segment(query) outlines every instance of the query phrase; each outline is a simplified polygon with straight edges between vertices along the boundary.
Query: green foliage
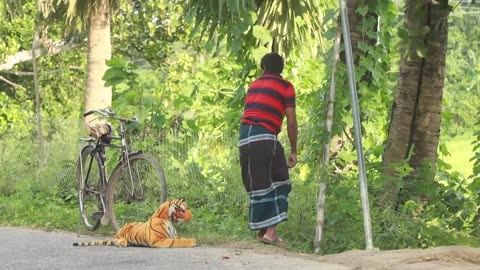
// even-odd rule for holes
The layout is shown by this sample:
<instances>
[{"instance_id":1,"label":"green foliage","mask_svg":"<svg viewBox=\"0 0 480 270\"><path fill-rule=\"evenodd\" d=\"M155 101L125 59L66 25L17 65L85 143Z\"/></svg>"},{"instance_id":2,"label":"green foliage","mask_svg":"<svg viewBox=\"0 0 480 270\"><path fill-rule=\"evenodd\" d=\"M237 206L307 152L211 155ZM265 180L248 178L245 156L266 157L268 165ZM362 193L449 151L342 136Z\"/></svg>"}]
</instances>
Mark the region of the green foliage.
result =
<instances>
[{"instance_id":1,"label":"green foliage","mask_svg":"<svg viewBox=\"0 0 480 270\"><path fill-rule=\"evenodd\" d=\"M246 225L247 216L238 213L238 211L220 211L216 208L218 204L213 203L207 206L195 207L191 208L194 214L193 220L187 224L183 223L178 225L177 230L181 233L183 237L193 237L197 239L197 241L203 245L210 245L219 244L227 242L235 242L247 240L251 241L253 233L249 231Z\"/></svg>"},{"instance_id":2,"label":"green foliage","mask_svg":"<svg viewBox=\"0 0 480 270\"><path fill-rule=\"evenodd\" d=\"M416 248L425 248L446 245L465 245L478 246L479 242L478 238L479 232L478 212L480 208L478 182L474 175L467 178L456 171L451 172L452 167L446 162L444 156L449 154L446 145L441 145L440 150L443 156L438 160L435 182L428 185L413 187L418 196L413 199L408 199L402 204L397 206L396 211L374 207L372 213L372 224L374 224L374 233L377 237L376 242L381 249Z\"/></svg>"},{"instance_id":3,"label":"green foliage","mask_svg":"<svg viewBox=\"0 0 480 270\"><path fill-rule=\"evenodd\" d=\"M398 35L402 41L403 56L409 58L415 55L421 58L426 58L429 45L427 44L433 44L437 43L440 36L440 32L443 31L444 27L441 19L434 25L431 24L435 23L429 20L421 20L409 19L405 25L405 29L399 28ZM407 15L411 18L431 18L427 15L434 13L446 20L453 7L449 5L448 0L442 0L437 2L409 1L407 3Z\"/></svg>"},{"instance_id":4,"label":"green foliage","mask_svg":"<svg viewBox=\"0 0 480 270\"><path fill-rule=\"evenodd\" d=\"M276 1L267 0L263 1L213 1L188 1L186 21L196 24L192 36L200 32L200 37L207 40L206 46L208 50L216 52L224 46L242 62L246 62L258 60L258 55L264 54L265 51L273 51L288 55L302 51L306 57L315 56L318 51L318 43L323 48L323 28L319 19L328 16L323 11L336 5L336 1Z\"/></svg>"},{"instance_id":5,"label":"green foliage","mask_svg":"<svg viewBox=\"0 0 480 270\"><path fill-rule=\"evenodd\" d=\"M32 116L31 112L25 110L16 100L17 98L21 100L23 99L24 92L21 88L17 90L13 98L9 96L4 92L0 92L0 103L5 105L0 107L0 138L4 137L7 132L14 130L19 137L25 136L28 131L29 123L31 126L32 122L28 121L33 117Z\"/></svg>"},{"instance_id":6,"label":"green foliage","mask_svg":"<svg viewBox=\"0 0 480 270\"><path fill-rule=\"evenodd\" d=\"M72 230L78 222L78 210L76 197L72 195L65 197L54 188L48 190L44 187L38 186L39 182L33 181L24 183L18 187L15 193L8 197L0 196L0 207L3 211L0 211L0 223L4 225L29 226L33 225L48 229L67 229Z\"/></svg>"},{"instance_id":7,"label":"green foliage","mask_svg":"<svg viewBox=\"0 0 480 270\"><path fill-rule=\"evenodd\" d=\"M105 73L102 78L105 82L105 86L108 87L115 86L125 81L129 89L135 88L137 83L136 79L138 75L133 71L138 68L134 63L129 63L117 58L115 58L107 61L107 65L109 68Z\"/></svg>"},{"instance_id":8,"label":"green foliage","mask_svg":"<svg viewBox=\"0 0 480 270\"><path fill-rule=\"evenodd\" d=\"M480 35L480 31L477 26L480 22L479 16L467 16L462 14L462 11L457 8L454 14L458 13L458 16L450 17L449 22L449 50L447 54L446 76L442 115L442 134L451 136L460 135L471 130L472 123L476 122L475 113L477 106L474 102L480 94L480 60L478 56L480 45L476 36ZM467 35L463 34L466 32L470 33Z\"/></svg>"},{"instance_id":9,"label":"green foliage","mask_svg":"<svg viewBox=\"0 0 480 270\"><path fill-rule=\"evenodd\" d=\"M452 172L456 171L464 176L470 176L472 173L473 163L472 159L473 155L473 149L472 142L474 138L473 134L467 133L462 136L449 137L448 135L441 137L441 141L444 141L440 145L439 150L441 151L443 160L446 164L445 170Z\"/></svg>"},{"instance_id":10,"label":"green foliage","mask_svg":"<svg viewBox=\"0 0 480 270\"><path fill-rule=\"evenodd\" d=\"M476 210L476 216L475 216L473 232L478 238L480 235L480 132L478 128L479 121L477 119L476 126L477 128L474 134L475 135L475 139L472 143L474 151L474 155L471 160L473 163L473 173L468 179L469 181L468 188L471 192L467 198L471 204L476 205L476 209L474 209L472 209L471 216L475 210ZM477 111L477 115L480 115L480 111Z\"/></svg>"},{"instance_id":11,"label":"green foliage","mask_svg":"<svg viewBox=\"0 0 480 270\"><path fill-rule=\"evenodd\" d=\"M28 18L28 16L34 16L36 13L36 5L31 1L26 1L26 3L18 3L22 7L16 6L9 8L0 6L0 12L6 11L8 15L0 17L0 20L4 23L0 24L0 35L2 38L0 41L0 62L4 60L6 56L15 54L19 50L31 49L32 40L33 34L34 20Z\"/></svg>"},{"instance_id":12,"label":"green foliage","mask_svg":"<svg viewBox=\"0 0 480 270\"><path fill-rule=\"evenodd\" d=\"M80 112L80 108L75 108L76 104L81 104L84 80L81 76L85 73L81 67L86 61L79 56L80 52L74 52L63 53L50 57L46 57L37 59L39 74L41 109L45 128L51 130L60 128L56 122L51 121L56 114L62 119L69 117L72 110ZM0 137L8 133L12 133L21 138L34 135L36 131L32 129L36 120L35 103L35 94L33 84L33 68L31 62L26 62L14 66L10 71L0 71L0 76L15 84L7 84L5 80L0 80L0 125ZM0 63L7 61L6 57L14 55L18 52L26 53L31 50L34 26L34 19L32 19L36 14L36 5L34 1L24 1L22 14L11 13L12 16L0 17L0 35L4 38L0 39ZM61 28L57 23L52 23L47 30L42 31L41 48L48 47L53 40L61 40ZM50 134L43 134L49 137Z\"/></svg>"},{"instance_id":13,"label":"green foliage","mask_svg":"<svg viewBox=\"0 0 480 270\"><path fill-rule=\"evenodd\" d=\"M364 5L359 8L360 13L370 15L364 17L361 32L367 37L375 37L377 43L369 45L365 42L359 41L357 51L358 63L355 70L361 115L363 141L367 163L375 167L380 161L383 150L383 142L386 136L389 112L393 98L393 92L394 86L392 82L396 80L397 74L393 71L399 67L395 52L392 48L392 40L397 22L393 19L397 12L393 3L388 2L370 6ZM344 169L349 170L356 161L356 155L353 143L353 121L350 100L350 93L347 83L347 77L346 66L342 63L338 63L335 85L335 96L334 119L331 134L327 134L325 129L326 107L326 96L330 89L330 78L332 70L333 55L333 47L324 56L325 65L319 69L324 71L319 90L309 93L307 102L310 108L305 144L309 146L306 150L306 161L312 169L310 177L317 180L326 181L329 176L325 176L318 166L323 155L323 145L331 138L335 139L330 141L333 154L330 163L329 174L343 173ZM372 14L385 18L381 32L377 33ZM338 25L332 24L326 25L334 30ZM334 173L333 168L339 168Z\"/></svg>"},{"instance_id":14,"label":"green foliage","mask_svg":"<svg viewBox=\"0 0 480 270\"><path fill-rule=\"evenodd\" d=\"M0 161L2 165L0 168L0 194L9 196L15 192L17 182L24 181L29 181L33 180L32 172L35 172L37 162L36 157L33 153L35 152L30 140L25 138L20 140L9 137L2 139L0 146L1 152Z\"/></svg>"},{"instance_id":15,"label":"green foliage","mask_svg":"<svg viewBox=\"0 0 480 270\"><path fill-rule=\"evenodd\" d=\"M130 59L140 66L148 66L159 67L166 64L166 59L183 49L186 33L192 27L183 21L184 13L182 5L172 1L164 0L159 1L137 1L133 4L127 1L121 4L117 15L113 19L112 40L114 44L113 49L113 55L121 55Z\"/></svg>"},{"instance_id":16,"label":"green foliage","mask_svg":"<svg viewBox=\"0 0 480 270\"><path fill-rule=\"evenodd\" d=\"M32 111L24 110L33 104L32 100L29 100L30 95L28 89L21 83L16 82L15 76L7 74L0 74L1 77L8 81L0 80L0 110L0 138L4 136L7 132L14 130L21 137L28 135L28 126L31 122L33 117ZM0 35L2 38L0 41L0 63L3 63L7 56L13 55L20 50L31 49L31 40L33 36L33 20L29 20L24 16L2 16L0 19ZM23 5L25 11L34 13L36 7L31 3ZM16 83L15 86L6 83L7 81ZM13 10L8 9L14 13Z\"/></svg>"}]
</instances>

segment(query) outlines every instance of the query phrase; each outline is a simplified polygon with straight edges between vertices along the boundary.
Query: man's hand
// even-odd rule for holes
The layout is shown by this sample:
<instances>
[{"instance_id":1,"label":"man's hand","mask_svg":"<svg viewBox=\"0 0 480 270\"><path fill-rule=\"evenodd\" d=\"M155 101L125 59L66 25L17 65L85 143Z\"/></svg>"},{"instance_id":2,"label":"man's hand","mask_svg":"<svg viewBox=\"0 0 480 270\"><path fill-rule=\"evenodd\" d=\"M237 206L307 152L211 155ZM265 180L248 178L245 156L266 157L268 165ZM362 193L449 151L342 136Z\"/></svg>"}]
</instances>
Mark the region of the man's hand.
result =
<instances>
[{"instance_id":1,"label":"man's hand","mask_svg":"<svg viewBox=\"0 0 480 270\"><path fill-rule=\"evenodd\" d=\"M290 149L291 153L288 159L287 163L289 168L293 168L297 163L297 133L298 131L296 117L295 107L289 107L284 111L286 112L287 122L287 128L288 136L290 144Z\"/></svg>"},{"instance_id":2,"label":"man's hand","mask_svg":"<svg viewBox=\"0 0 480 270\"><path fill-rule=\"evenodd\" d=\"M291 154L290 155L288 161L288 167L291 168L295 167L295 166L297 163L297 154L293 153Z\"/></svg>"}]
</instances>

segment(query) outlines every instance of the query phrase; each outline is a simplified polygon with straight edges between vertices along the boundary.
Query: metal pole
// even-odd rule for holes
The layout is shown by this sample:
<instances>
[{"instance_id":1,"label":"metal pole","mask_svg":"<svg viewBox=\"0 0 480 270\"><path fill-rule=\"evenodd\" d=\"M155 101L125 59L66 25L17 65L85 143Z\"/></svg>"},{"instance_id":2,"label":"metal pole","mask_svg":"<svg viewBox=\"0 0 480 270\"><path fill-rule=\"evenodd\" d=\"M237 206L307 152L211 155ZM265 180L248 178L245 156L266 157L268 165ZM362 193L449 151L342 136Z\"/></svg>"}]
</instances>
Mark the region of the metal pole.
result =
<instances>
[{"instance_id":1,"label":"metal pole","mask_svg":"<svg viewBox=\"0 0 480 270\"><path fill-rule=\"evenodd\" d=\"M353 115L356 147L359 170L361 200L363 212L366 247L367 250L373 250L373 245L371 224L370 215L368 195L366 172L365 171L364 159L362 142L361 131L361 127L358 104L358 99L357 94L353 60L350 36L350 32L348 20L347 11L345 0L340 0L340 5L341 19L343 32L345 52L347 67L349 87L351 94L351 100Z\"/></svg>"}]
</instances>

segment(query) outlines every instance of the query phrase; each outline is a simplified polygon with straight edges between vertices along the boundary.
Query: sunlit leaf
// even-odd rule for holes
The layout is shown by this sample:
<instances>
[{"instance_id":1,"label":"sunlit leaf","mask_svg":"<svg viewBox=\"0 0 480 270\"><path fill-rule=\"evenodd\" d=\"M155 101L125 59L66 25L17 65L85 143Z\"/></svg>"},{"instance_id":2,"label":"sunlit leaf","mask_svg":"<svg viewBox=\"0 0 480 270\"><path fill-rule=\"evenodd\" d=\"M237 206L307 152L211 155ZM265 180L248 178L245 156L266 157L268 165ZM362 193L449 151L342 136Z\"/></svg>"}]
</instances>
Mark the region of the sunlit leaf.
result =
<instances>
[{"instance_id":1,"label":"sunlit leaf","mask_svg":"<svg viewBox=\"0 0 480 270\"><path fill-rule=\"evenodd\" d=\"M268 29L258 25L255 25L253 28L253 34L256 38L260 40L262 44L264 44L272 40L272 38L268 30Z\"/></svg>"},{"instance_id":2,"label":"sunlit leaf","mask_svg":"<svg viewBox=\"0 0 480 270\"><path fill-rule=\"evenodd\" d=\"M439 150L442 155L446 156L450 156L450 152L449 152L445 143L441 143L439 147Z\"/></svg>"},{"instance_id":3,"label":"sunlit leaf","mask_svg":"<svg viewBox=\"0 0 480 270\"><path fill-rule=\"evenodd\" d=\"M267 48L263 47L259 47L257 48L252 50L252 55L255 61L259 64L261 60L261 59L265 54L270 52Z\"/></svg>"}]
</instances>

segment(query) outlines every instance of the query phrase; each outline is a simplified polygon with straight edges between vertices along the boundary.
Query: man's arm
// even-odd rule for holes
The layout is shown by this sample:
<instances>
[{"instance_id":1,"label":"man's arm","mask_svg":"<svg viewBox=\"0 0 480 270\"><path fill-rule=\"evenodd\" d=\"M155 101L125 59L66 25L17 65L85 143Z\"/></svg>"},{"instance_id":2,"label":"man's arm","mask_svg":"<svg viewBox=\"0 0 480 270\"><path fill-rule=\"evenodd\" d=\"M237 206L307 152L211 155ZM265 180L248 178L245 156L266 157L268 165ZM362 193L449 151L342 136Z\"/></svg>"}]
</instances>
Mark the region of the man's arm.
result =
<instances>
[{"instance_id":1,"label":"man's arm","mask_svg":"<svg viewBox=\"0 0 480 270\"><path fill-rule=\"evenodd\" d=\"M288 160L288 166L291 168L295 166L297 162L297 137L298 129L297 124L295 107L288 107L285 109L285 113L287 118L287 130L288 136L290 143L291 149L291 153Z\"/></svg>"}]
</instances>

